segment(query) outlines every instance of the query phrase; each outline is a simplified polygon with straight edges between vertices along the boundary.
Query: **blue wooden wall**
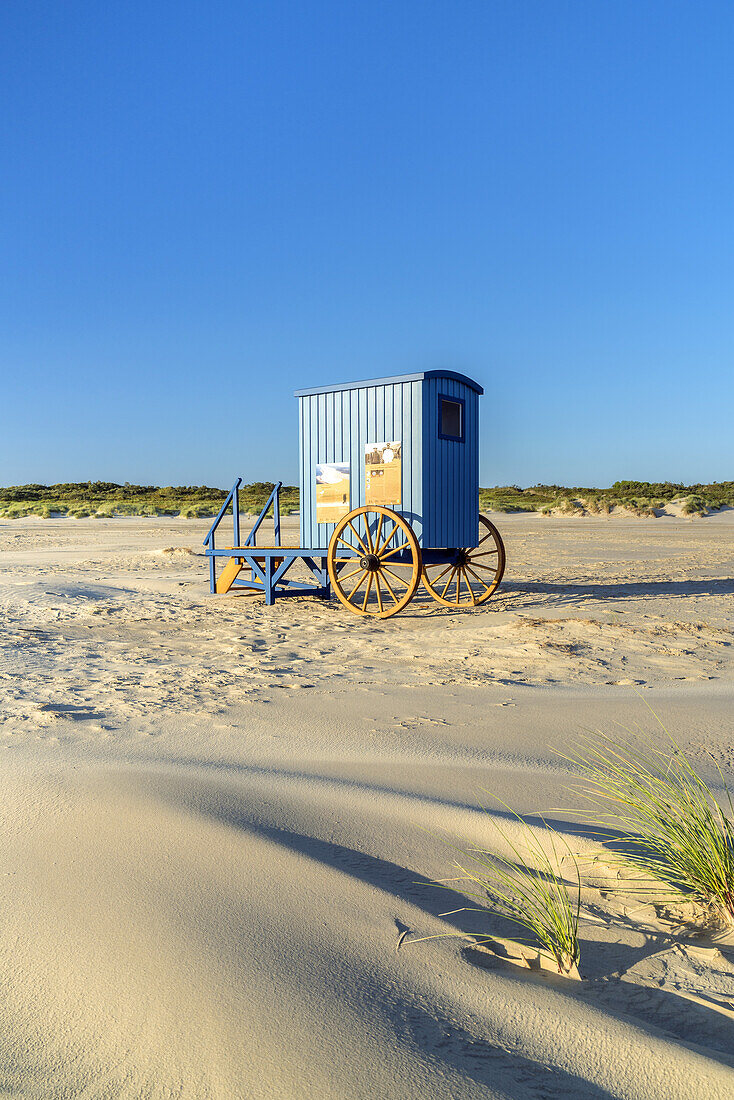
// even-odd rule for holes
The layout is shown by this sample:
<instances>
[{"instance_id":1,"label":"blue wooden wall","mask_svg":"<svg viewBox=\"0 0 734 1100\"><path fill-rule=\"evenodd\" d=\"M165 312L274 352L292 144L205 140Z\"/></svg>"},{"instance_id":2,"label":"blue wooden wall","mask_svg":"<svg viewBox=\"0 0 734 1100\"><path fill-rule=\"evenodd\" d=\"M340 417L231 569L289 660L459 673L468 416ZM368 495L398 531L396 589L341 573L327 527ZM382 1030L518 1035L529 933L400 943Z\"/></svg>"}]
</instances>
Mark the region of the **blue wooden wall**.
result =
<instances>
[{"instance_id":1,"label":"blue wooden wall","mask_svg":"<svg viewBox=\"0 0 734 1100\"><path fill-rule=\"evenodd\" d=\"M429 372L298 392L300 421L300 502L301 546L325 549L335 525L316 523L315 468L318 463L350 462L351 509L365 504L365 444L399 439L402 444L402 504L399 511L409 520L421 545L439 547L475 544L478 525L478 392L451 373ZM438 403L439 394L465 400L465 438L463 442L438 439Z\"/></svg>"},{"instance_id":2,"label":"blue wooden wall","mask_svg":"<svg viewBox=\"0 0 734 1100\"><path fill-rule=\"evenodd\" d=\"M423 486L423 545L433 547L467 547L476 545L478 532L479 454L479 393L473 388L450 376L438 377L432 374L423 381L423 455L424 467ZM464 440L460 441L439 438L439 399L440 395L464 401Z\"/></svg>"}]
</instances>

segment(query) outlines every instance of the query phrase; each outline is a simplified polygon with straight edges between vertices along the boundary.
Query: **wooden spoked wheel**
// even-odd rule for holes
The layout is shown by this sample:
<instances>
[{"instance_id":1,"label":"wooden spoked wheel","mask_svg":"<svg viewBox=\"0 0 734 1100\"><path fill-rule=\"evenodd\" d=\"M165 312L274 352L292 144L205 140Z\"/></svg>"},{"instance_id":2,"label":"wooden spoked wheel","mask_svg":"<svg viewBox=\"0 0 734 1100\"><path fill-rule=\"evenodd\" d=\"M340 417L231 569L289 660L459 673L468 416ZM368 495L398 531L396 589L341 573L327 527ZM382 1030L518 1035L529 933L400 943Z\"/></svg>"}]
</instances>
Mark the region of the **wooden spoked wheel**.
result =
<instances>
[{"instance_id":1,"label":"wooden spoked wheel","mask_svg":"<svg viewBox=\"0 0 734 1100\"><path fill-rule=\"evenodd\" d=\"M495 591L502 579L505 566L505 548L498 530L487 518L479 515L479 541L476 547L457 550L454 561L447 563L423 565L422 577L424 586L435 600L444 605L461 608L472 608L484 603Z\"/></svg>"},{"instance_id":2,"label":"wooden spoked wheel","mask_svg":"<svg viewBox=\"0 0 734 1100\"><path fill-rule=\"evenodd\" d=\"M327 564L332 586L339 600L354 613L375 618L388 618L401 610L410 602L420 582L422 563L420 547L410 524L397 513L387 508L376 506L356 508L337 524L329 544Z\"/></svg>"}]
</instances>

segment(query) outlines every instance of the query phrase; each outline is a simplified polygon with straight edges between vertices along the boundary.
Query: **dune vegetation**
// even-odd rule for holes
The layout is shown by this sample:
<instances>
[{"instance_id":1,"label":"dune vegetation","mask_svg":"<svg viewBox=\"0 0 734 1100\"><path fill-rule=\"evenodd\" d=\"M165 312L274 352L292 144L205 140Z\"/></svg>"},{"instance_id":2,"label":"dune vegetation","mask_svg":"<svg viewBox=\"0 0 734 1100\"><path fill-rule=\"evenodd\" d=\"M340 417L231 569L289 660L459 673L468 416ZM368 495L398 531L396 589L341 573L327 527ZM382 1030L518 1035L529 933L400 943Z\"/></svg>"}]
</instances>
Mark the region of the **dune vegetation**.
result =
<instances>
[{"instance_id":1,"label":"dune vegetation","mask_svg":"<svg viewBox=\"0 0 734 1100\"><path fill-rule=\"evenodd\" d=\"M109 518L116 516L180 516L194 518L216 516L229 491L207 486L148 486L92 481L49 485L31 484L0 489L0 516L15 518L33 515L49 518L56 516ZM242 512L259 513L273 489L274 483L256 482L240 487L240 507ZM281 491L281 508L285 511L298 507L298 488L285 485Z\"/></svg>"},{"instance_id":2,"label":"dune vegetation","mask_svg":"<svg viewBox=\"0 0 734 1100\"><path fill-rule=\"evenodd\" d=\"M716 483L688 485L680 483L653 483L638 481L617 481L610 488L576 487L570 488L557 485L537 485L522 489L518 485L480 489L480 508L502 512L533 512L571 514L608 514L615 508L623 508L637 515L650 516L674 502L680 503L684 515L703 515L726 506L734 506L734 481Z\"/></svg>"},{"instance_id":3,"label":"dune vegetation","mask_svg":"<svg viewBox=\"0 0 734 1100\"><path fill-rule=\"evenodd\" d=\"M216 516L229 490L206 486L160 486L91 481L48 485L30 484L0 488L0 517L17 518L33 515L49 518L56 516L109 518L115 516L175 516L202 518ZM691 485L629 481L618 481L606 489L539 485L523 488L514 485L480 488L479 509L502 512L540 512L544 514L609 514L614 508L623 508L639 516L653 516L667 505L676 501L684 515L704 515L734 504L734 481ZM274 486L272 482L254 482L240 487L240 506L243 513L259 513ZM284 486L281 491L281 508L284 513L298 509L299 491L296 486Z\"/></svg>"}]
</instances>

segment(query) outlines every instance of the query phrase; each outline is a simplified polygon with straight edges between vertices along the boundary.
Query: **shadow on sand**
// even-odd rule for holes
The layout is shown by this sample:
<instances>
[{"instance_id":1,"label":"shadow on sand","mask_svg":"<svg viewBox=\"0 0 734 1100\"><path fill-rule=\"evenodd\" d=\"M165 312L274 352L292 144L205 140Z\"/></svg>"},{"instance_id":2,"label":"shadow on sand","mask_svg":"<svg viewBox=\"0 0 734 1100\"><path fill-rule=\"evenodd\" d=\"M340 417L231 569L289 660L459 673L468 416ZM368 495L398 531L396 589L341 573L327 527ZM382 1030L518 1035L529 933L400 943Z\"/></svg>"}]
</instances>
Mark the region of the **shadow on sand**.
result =
<instances>
[{"instance_id":1,"label":"shadow on sand","mask_svg":"<svg viewBox=\"0 0 734 1100\"><path fill-rule=\"evenodd\" d=\"M671 596L697 596L734 594L734 578L711 578L691 580L634 581L603 584L589 583L553 583L528 581L504 582L496 595L509 598L517 594L523 595L556 596L570 601L589 598L602 600L646 597L651 598Z\"/></svg>"},{"instance_id":2,"label":"shadow on sand","mask_svg":"<svg viewBox=\"0 0 734 1100\"><path fill-rule=\"evenodd\" d=\"M189 775L157 786L158 797L231 828L262 837L304 857L316 861L444 921L448 932L518 938L517 926L496 913L463 911L468 899L458 891L437 887L433 881L412 869L338 842L289 829L273 822L283 815L276 786L283 773L239 765L225 770L242 776L267 774L274 781L272 795L258 789L255 809L245 791ZM677 941L672 937L625 922L643 941L635 945L581 938L582 972L588 980L576 984L552 975L537 976L465 948L464 957L468 963L501 974L503 980L534 983L541 988L550 984L556 994L593 1002L597 1010L633 1024L642 1034L674 1040L723 1065L733 1066L734 1024L707 1008L683 1000L671 991L639 985L623 979L625 970ZM497 1059L512 1070L519 1092L507 1092L507 1080L502 1081L505 1096L524 1097L531 1079L537 1084L538 1067L530 1060L463 1032L453 1021L441 1021L408 999L394 1009L396 1027L407 1028L428 1057L440 1056L489 1087L496 1081ZM611 1094L556 1067L544 1067L543 1079L555 1095L583 1096L593 1100L605 1100ZM573 822L552 821L556 827L581 836L592 832ZM447 850L447 874L451 874L451 855ZM465 810L478 808L442 802ZM412 950L429 950L429 945L416 945ZM317 778L301 774L302 780ZM298 772L285 773L294 779Z\"/></svg>"}]
</instances>

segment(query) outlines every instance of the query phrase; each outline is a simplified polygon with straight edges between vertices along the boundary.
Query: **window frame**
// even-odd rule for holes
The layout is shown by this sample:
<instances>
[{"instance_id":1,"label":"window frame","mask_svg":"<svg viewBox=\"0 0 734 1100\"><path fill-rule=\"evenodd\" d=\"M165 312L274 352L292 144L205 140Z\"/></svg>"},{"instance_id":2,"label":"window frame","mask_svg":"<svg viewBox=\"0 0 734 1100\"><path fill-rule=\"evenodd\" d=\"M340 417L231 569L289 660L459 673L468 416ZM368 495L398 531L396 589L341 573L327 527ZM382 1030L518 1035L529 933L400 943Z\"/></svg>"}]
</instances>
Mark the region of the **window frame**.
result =
<instances>
[{"instance_id":1,"label":"window frame","mask_svg":"<svg viewBox=\"0 0 734 1100\"><path fill-rule=\"evenodd\" d=\"M466 402L464 398L439 392L438 397L438 438L454 442L464 443L466 438L466 431L465 410ZM451 435L445 434L442 430L442 401L451 402L460 406L460 435Z\"/></svg>"}]
</instances>

